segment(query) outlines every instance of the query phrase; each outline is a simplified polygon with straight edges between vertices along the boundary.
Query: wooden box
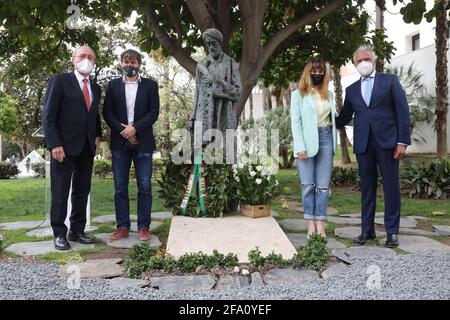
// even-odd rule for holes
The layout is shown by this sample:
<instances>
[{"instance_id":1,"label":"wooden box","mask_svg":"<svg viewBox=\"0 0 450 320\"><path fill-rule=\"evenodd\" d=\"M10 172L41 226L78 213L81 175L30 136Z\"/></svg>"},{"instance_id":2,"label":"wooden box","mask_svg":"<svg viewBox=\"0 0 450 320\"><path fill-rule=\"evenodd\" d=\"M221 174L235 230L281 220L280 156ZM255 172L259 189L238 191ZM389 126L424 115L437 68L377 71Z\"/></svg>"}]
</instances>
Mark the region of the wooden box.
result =
<instances>
[{"instance_id":1,"label":"wooden box","mask_svg":"<svg viewBox=\"0 0 450 320\"><path fill-rule=\"evenodd\" d=\"M240 205L240 208L239 213L242 215L247 216L252 218L265 217L270 216L270 210L269 205Z\"/></svg>"}]
</instances>

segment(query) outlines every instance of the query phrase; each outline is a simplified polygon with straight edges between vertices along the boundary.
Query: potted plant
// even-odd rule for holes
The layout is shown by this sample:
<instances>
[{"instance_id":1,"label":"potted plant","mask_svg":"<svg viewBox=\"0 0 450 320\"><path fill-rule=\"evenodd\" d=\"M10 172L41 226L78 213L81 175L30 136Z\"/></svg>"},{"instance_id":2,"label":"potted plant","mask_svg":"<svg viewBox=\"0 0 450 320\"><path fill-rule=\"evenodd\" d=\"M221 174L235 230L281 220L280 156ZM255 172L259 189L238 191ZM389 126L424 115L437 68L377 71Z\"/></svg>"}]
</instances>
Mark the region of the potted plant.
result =
<instances>
[{"instance_id":1,"label":"potted plant","mask_svg":"<svg viewBox=\"0 0 450 320\"><path fill-rule=\"evenodd\" d=\"M272 199L279 194L279 183L275 177L273 168L269 165L264 165L260 160L256 163L242 163L237 165L233 165L233 174L240 205L239 211L241 215L252 217L262 217L271 215L269 205Z\"/></svg>"}]
</instances>

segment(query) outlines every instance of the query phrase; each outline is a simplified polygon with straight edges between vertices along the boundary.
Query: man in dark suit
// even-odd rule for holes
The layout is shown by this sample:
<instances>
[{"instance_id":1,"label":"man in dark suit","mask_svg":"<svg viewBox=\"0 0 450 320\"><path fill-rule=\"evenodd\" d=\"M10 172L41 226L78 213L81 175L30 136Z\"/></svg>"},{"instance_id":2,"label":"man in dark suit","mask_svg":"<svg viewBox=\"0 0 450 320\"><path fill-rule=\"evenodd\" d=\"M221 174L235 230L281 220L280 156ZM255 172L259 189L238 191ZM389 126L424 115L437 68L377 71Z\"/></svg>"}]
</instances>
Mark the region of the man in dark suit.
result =
<instances>
[{"instance_id":1,"label":"man in dark suit","mask_svg":"<svg viewBox=\"0 0 450 320\"><path fill-rule=\"evenodd\" d=\"M85 232L87 199L90 192L93 161L101 136L100 116L98 110L101 94L101 87L88 78L95 63L95 54L90 47L82 46L74 51L73 59L74 71L67 73L60 73L50 78L44 102L43 119L43 124L46 146L50 150L52 155L50 167L51 173L51 225L53 230L55 248L61 250L70 249L70 244L67 240L67 228L65 224L69 191L72 183L72 211L70 217L70 223L69 240L85 244L94 243L94 239L86 236Z\"/></svg>"},{"instance_id":2,"label":"man in dark suit","mask_svg":"<svg viewBox=\"0 0 450 320\"><path fill-rule=\"evenodd\" d=\"M385 205L385 213L384 218L387 235L386 246L391 247L398 247L398 234L400 218L400 208L399 159L406 154L406 145L410 145L410 113L404 90L401 86L397 77L393 75L376 72L375 67L376 55L370 46L362 46L354 53L354 63L362 77L346 89L346 95L344 105L340 114L336 119L337 128L342 128L351 120L354 113L354 139L353 148L357 158L361 182L362 202L362 233L353 241L359 245L364 245L368 239L375 239L374 221L376 205L377 179L377 165L382 175Z\"/></svg>"},{"instance_id":3,"label":"man in dark suit","mask_svg":"<svg viewBox=\"0 0 450 320\"><path fill-rule=\"evenodd\" d=\"M114 200L115 204L117 231L111 235L111 240L117 240L127 237L130 229L130 213L128 191L129 174L132 161L134 164L138 190L137 201L137 210L139 237L141 241L150 240L149 228L151 221L152 194L151 187L152 163L152 155L156 147L152 126L156 121L159 115L159 103L158 84L154 81L140 76L139 69L142 63L141 53L130 49L121 53L121 65L124 75L109 82L107 88L103 112L105 120L110 128L110 146L112 154L112 161L115 191Z\"/></svg>"}]
</instances>

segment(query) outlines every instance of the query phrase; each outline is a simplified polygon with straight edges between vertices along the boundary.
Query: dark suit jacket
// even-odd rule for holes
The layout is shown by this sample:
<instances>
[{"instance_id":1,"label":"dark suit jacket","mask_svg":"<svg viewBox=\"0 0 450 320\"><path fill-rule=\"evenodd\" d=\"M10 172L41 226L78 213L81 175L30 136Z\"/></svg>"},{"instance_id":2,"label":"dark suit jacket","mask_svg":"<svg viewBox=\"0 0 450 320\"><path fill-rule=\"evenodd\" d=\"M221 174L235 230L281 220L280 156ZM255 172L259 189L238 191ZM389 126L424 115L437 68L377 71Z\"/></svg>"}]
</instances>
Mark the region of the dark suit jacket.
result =
<instances>
[{"instance_id":1,"label":"dark suit jacket","mask_svg":"<svg viewBox=\"0 0 450 320\"><path fill-rule=\"evenodd\" d=\"M46 145L48 149L62 146L66 155L75 156L80 154L85 144L87 139L92 153L95 156L95 137L101 137L101 125L99 113L99 106L101 95L101 89L99 85L90 80L92 94L93 96L89 112L88 112L81 89L74 73L75 72L57 74L49 79L48 86L44 101L43 120L42 118Z\"/></svg>"},{"instance_id":2,"label":"dark suit jacket","mask_svg":"<svg viewBox=\"0 0 450 320\"><path fill-rule=\"evenodd\" d=\"M136 96L134 112L134 121L133 125L136 130L136 137L138 141L137 149L147 152L152 152L156 149L156 145L152 127L158 118L159 114L159 103L158 84L153 80L141 77L141 81L139 82ZM120 150L126 141L119 133L125 128L120 124L128 124L125 90L125 85L122 77L111 80L108 84L104 104L103 114L106 122L110 128L110 146L111 150Z\"/></svg>"},{"instance_id":3,"label":"dark suit jacket","mask_svg":"<svg viewBox=\"0 0 450 320\"><path fill-rule=\"evenodd\" d=\"M370 131L371 129L378 144L384 149L396 148L397 143L411 144L410 135L410 113L404 90L401 86L397 77L393 75L376 72L369 106L367 106L361 94L361 81L359 80L349 86L346 90L346 95L343 108L336 120L336 124L337 128L343 128L352 118L355 113L354 124L353 148L355 154L364 153L366 149Z\"/></svg>"}]
</instances>

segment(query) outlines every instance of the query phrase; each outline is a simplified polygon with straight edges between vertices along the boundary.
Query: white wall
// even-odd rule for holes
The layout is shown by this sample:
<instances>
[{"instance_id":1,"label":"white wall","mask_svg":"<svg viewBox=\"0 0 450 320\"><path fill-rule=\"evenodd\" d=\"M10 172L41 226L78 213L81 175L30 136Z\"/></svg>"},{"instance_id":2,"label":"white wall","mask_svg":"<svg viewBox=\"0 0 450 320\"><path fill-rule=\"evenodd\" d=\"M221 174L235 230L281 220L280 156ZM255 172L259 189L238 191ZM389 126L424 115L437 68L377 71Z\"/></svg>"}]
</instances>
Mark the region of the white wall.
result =
<instances>
[{"instance_id":1,"label":"white wall","mask_svg":"<svg viewBox=\"0 0 450 320\"><path fill-rule=\"evenodd\" d=\"M414 63L415 68L424 74L422 80L429 93L435 95L435 83L436 79L435 70L436 59L435 50L435 44L430 45L430 46L402 55L392 58L391 65L396 66L408 66L412 63ZM424 124L419 127L420 135L424 137L427 143L419 142L414 142L408 150L411 152L424 152L422 153L436 152L436 134L431 124L429 125ZM450 131L448 128L447 133L447 143L450 151ZM450 123L450 112L447 116L447 126L449 129ZM450 50L447 54L447 58L450 62ZM448 66L448 74L450 74L450 63ZM450 96L450 90L449 92L449 98Z\"/></svg>"}]
</instances>

